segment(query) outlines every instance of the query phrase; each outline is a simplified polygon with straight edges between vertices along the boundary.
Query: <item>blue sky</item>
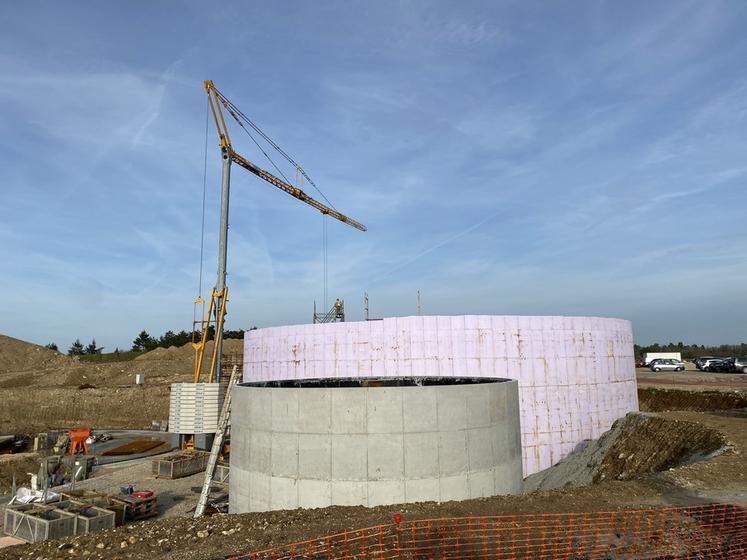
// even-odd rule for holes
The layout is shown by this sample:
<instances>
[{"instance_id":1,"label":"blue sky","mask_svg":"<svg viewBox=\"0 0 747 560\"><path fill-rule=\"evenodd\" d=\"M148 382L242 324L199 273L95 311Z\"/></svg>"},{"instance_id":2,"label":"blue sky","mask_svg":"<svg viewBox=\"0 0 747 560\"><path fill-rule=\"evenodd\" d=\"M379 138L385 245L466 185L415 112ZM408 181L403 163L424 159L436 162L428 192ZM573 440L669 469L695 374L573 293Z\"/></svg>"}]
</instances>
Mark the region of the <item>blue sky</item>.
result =
<instances>
[{"instance_id":1,"label":"blue sky","mask_svg":"<svg viewBox=\"0 0 747 560\"><path fill-rule=\"evenodd\" d=\"M369 226L366 234L329 220L329 298L345 298L349 319L361 319L363 291L368 291L372 316L414 315L418 288L426 314L572 314L614 316L632 319L637 341L731 342L745 340L747 257L747 75L747 4L740 2L406 2L371 2L205 3L139 2L5 3L0 6L0 190L2 197L0 280L0 332L39 343L95 339L109 349L128 346L142 328L155 334L189 328L198 284L206 105L202 82L206 77L300 162L337 208ZM323 296L322 215L233 166L229 263L230 329L307 322ZM216 132L209 124L204 289L214 284L220 171ZM265 168L271 165L234 126L236 150Z\"/></svg>"}]
</instances>

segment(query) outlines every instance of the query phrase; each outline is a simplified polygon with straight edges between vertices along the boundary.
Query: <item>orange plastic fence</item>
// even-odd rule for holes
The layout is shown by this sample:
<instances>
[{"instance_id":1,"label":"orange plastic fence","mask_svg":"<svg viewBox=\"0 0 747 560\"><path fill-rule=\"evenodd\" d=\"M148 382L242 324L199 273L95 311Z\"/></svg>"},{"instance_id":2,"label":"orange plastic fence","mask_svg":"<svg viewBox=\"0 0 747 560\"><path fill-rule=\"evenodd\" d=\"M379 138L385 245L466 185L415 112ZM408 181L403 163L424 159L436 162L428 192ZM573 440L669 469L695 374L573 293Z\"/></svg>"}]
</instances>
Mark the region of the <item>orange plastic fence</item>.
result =
<instances>
[{"instance_id":1,"label":"orange plastic fence","mask_svg":"<svg viewBox=\"0 0 747 560\"><path fill-rule=\"evenodd\" d=\"M472 517L401 521L398 515L393 523L331 535L278 548L231 557L235 560L455 560L466 559L515 560L611 560L634 559L663 560L747 560L747 503L736 504L710 504L697 506L603 512L513 515L486 517Z\"/></svg>"}]
</instances>

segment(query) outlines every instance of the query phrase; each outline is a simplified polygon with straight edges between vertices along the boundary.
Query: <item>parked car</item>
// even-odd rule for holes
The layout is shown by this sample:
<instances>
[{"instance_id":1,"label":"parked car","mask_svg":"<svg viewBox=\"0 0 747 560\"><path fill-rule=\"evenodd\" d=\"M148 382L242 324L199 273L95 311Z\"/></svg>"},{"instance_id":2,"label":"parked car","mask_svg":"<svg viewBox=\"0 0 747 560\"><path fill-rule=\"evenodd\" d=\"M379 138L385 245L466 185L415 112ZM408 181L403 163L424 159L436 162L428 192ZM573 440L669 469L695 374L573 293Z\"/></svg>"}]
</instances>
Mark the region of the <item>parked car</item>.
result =
<instances>
[{"instance_id":1,"label":"parked car","mask_svg":"<svg viewBox=\"0 0 747 560\"><path fill-rule=\"evenodd\" d=\"M700 369L703 371L712 371L710 368L712 363L720 362L726 359L722 357L708 357L710 358L703 359L700 363Z\"/></svg>"},{"instance_id":2,"label":"parked car","mask_svg":"<svg viewBox=\"0 0 747 560\"><path fill-rule=\"evenodd\" d=\"M698 357L694 359L694 363L697 369L699 370L703 370L703 363L709 359L716 359L716 357L712 356L701 356L703 357Z\"/></svg>"},{"instance_id":3,"label":"parked car","mask_svg":"<svg viewBox=\"0 0 747 560\"><path fill-rule=\"evenodd\" d=\"M747 357L735 357L733 363L733 371L737 373L747 373Z\"/></svg>"},{"instance_id":4,"label":"parked car","mask_svg":"<svg viewBox=\"0 0 747 560\"><path fill-rule=\"evenodd\" d=\"M707 361L704 367L704 370L710 372L720 372L727 373L733 371L733 364L730 359L726 358L727 359L712 359Z\"/></svg>"},{"instance_id":5,"label":"parked car","mask_svg":"<svg viewBox=\"0 0 747 560\"><path fill-rule=\"evenodd\" d=\"M647 366L645 366L650 368L653 366L658 363L662 363L673 362L677 365L684 368L685 366L684 362L681 361L673 358L656 358L658 359L651 360Z\"/></svg>"},{"instance_id":6,"label":"parked car","mask_svg":"<svg viewBox=\"0 0 747 560\"><path fill-rule=\"evenodd\" d=\"M684 363L677 360L671 359L656 359L651 362L649 366L651 370L656 372L663 371L684 371L685 368Z\"/></svg>"}]
</instances>

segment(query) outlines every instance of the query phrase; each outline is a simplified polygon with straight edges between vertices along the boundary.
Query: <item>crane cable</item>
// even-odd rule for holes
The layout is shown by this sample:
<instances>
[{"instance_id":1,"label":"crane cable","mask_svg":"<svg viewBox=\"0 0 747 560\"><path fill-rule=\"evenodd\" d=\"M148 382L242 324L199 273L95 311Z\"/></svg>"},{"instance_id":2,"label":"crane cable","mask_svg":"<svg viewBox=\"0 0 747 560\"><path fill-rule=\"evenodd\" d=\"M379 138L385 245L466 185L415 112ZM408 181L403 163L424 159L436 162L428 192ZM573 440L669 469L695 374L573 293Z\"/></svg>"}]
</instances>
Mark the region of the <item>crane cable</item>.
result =
<instances>
[{"instance_id":1,"label":"crane cable","mask_svg":"<svg viewBox=\"0 0 747 560\"><path fill-rule=\"evenodd\" d=\"M300 165L299 165L289 156L273 141L234 105L218 92L217 92L228 112L251 139L257 147L289 185L291 182L282 171L275 163L241 121L237 115L241 115L252 128L256 131L302 174L331 207L336 210L334 206L327 198L311 179ZM326 311L328 304L328 249L327 212L322 212L323 226L323 296L324 308Z\"/></svg>"},{"instance_id":2,"label":"crane cable","mask_svg":"<svg viewBox=\"0 0 747 560\"><path fill-rule=\"evenodd\" d=\"M241 121L242 119L293 166L298 170L333 210L337 210L334 206L300 165L250 119L235 105L229 100L216 88L215 91L226 109L233 118L250 137L279 173L285 178L286 182L291 183L280 170L274 162L261 147L254 137L249 132Z\"/></svg>"},{"instance_id":3,"label":"crane cable","mask_svg":"<svg viewBox=\"0 0 747 560\"><path fill-rule=\"evenodd\" d=\"M323 266L324 308L326 313L328 303L328 245L327 222L327 213L322 213L323 227Z\"/></svg>"}]
</instances>

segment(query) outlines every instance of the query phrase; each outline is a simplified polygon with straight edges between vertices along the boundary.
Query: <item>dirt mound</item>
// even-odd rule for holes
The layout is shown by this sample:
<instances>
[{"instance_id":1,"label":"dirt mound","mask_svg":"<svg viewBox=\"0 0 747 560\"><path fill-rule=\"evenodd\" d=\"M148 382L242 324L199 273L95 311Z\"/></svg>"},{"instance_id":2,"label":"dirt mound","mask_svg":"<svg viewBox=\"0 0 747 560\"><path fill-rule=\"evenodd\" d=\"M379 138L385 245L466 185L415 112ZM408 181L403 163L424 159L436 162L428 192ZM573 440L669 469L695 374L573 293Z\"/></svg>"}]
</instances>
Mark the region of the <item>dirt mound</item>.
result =
<instances>
[{"instance_id":1,"label":"dirt mound","mask_svg":"<svg viewBox=\"0 0 747 560\"><path fill-rule=\"evenodd\" d=\"M671 389L660 389L644 388L638 390L639 406L641 411L650 412L657 412L678 410L695 411L729 410L747 407L747 395L741 392L709 391L687 391Z\"/></svg>"},{"instance_id":2,"label":"dirt mound","mask_svg":"<svg viewBox=\"0 0 747 560\"><path fill-rule=\"evenodd\" d=\"M179 361L192 360L194 356L194 350L189 342L181 347L172 346L168 348L157 348L142 355L135 358L135 361ZM243 354L243 340L239 339L226 339L223 343L223 355L234 354ZM212 353L214 343L210 340L205 346L206 356Z\"/></svg>"},{"instance_id":3,"label":"dirt mound","mask_svg":"<svg viewBox=\"0 0 747 560\"><path fill-rule=\"evenodd\" d=\"M614 423L611 429L578 453L572 455L550 468L525 478L524 488L526 492L588 485L605 480L629 480L644 474L658 472L700 460L726 448L727 443L723 435L698 423L666 419L648 414L632 413Z\"/></svg>"},{"instance_id":4,"label":"dirt mound","mask_svg":"<svg viewBox=\"0 0 747 560\"><path fill-rule=\"evenodd\" d=\"M28 484L29 477L29 473L38 473L40 464L38 453L19 453L10 455L0 455L0 494L8 493L11 489L14 477L17 485Z\"/></svg>"},{"instance_id":5,"label":"dirt mound","mask_svg":"<svg viewBox=\"0 0 747 560\"><path fill-rule=\"evenodd\" d=\"M50 350L44 347L0 334L0 373L35 370L72 364L72 359L56 351Z\"/></svg>"}]
</instances>

